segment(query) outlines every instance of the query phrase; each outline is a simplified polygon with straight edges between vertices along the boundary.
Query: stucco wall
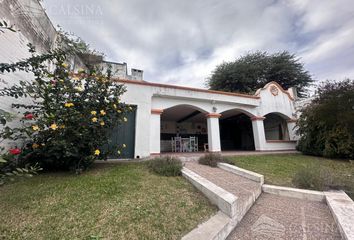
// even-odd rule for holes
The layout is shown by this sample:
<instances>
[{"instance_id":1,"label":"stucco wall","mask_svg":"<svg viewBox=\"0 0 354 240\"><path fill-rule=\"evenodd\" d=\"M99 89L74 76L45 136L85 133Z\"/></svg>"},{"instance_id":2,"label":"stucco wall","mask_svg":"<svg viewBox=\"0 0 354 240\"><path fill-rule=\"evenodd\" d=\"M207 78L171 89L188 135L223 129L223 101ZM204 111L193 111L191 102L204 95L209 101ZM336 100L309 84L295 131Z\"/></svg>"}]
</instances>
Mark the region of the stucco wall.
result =
<instances>
[{"instance_id":1,"label":"stucco wall","mask_svg":"<svg viewBox=\"0 0 354 240\"><path fill-rule=\"evenodd\" d=\"M237 109L245 113L251 117L261 117L269 113L277 113L285 119L292 119L295 112L293 99L288 93L275 84L269 84L257 92L257 96L235 95L225 93L218 93L211 91L192 89L180 87L131 81L120 81L126 86L127 90L122 99L127 103L138 105L138 112L136 126L136 144L135 155L140 157L149 156L150 153L155 153L159 143L154 144L150 141L159 141L160 127L160 121L155 120L160 118L150 113L152 109L164 110L179 105L188 105L204 113L220 113L232 109ZM264 128L262 123L257 131L263 134L263 139L260 146L261 150L284 150L295 149L296 143L291 141L275 142L266 141L264 137ZM274 86L278 88L277 95L273 94L269 89ZM213 126L219 126L213 119ZM214 139L219 134L213 133Z\"/></svg>"}]
</instances>

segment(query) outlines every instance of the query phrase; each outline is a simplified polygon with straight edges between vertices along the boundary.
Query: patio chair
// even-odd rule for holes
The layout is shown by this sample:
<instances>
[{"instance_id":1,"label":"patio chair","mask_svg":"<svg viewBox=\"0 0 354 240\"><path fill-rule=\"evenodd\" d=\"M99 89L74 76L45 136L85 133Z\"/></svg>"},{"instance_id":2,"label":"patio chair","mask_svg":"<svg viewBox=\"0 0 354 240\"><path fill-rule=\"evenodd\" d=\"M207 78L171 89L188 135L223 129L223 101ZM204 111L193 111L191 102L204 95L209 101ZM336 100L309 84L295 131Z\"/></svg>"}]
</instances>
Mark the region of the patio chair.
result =
<instances>
[{"instance_id":1,"label":"patio chair","mask_svg":"<svg viewBox=\"0 0 354 240\"><path fill-rule=\"evenodd\" d=\"M176 150L176 146L175 141L173 136L171 139L171 146L172 152L175 152Z\"/></svg>"},{"instance_id":2,"label":"patio chair","mask_svg":"<svg viewBox=\"0 0 354 240\"><path fill-rule=\"evenodd\" d=\"M182 138L180 137L175 137L173 143L174 141L174 146L175 152L182 152L183 148L182 143Z\"/></svg>"},{"instance_id":3,"label":"patio chair","mask_svg":"<svg viewBox=\"0 0 354 240\"><path fill-rule=\"evenodd\" d=\"M194 136L192 137L190 137L190 144L189 142L190 146L190 151L193 152L198 152L199 148L198 150L198 138Z\"/></svg>"}]
</instances>

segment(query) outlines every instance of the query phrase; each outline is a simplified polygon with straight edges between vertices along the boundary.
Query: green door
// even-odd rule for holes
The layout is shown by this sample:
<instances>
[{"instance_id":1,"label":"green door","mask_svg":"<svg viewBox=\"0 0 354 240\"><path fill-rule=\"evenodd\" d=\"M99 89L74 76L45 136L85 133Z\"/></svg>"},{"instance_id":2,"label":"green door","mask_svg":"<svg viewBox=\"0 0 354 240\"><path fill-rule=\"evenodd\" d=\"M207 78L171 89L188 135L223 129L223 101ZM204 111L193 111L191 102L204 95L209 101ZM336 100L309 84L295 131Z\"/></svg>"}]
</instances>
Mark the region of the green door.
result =
<instances>
[{"instance_id":1,"label":"green door","mask_svg":"<svg viewBox=\"0 0 354 240\"><path fill-rule=\"evenodd\" d=\"M109 156L109 158L134 158L135 142L135 133L136 111L136 106L130 106L134 109L132 111L127 113L125 116L128 120L127 122L123 122L119 124L119 125L112 129L111 136L111 140L108 146L110 150L113 150L113 155ZM121 149L121 154L118 154L118 148ZM126 146L125 148L121 148L124 143Z\"/></svg>"}]
</instances>

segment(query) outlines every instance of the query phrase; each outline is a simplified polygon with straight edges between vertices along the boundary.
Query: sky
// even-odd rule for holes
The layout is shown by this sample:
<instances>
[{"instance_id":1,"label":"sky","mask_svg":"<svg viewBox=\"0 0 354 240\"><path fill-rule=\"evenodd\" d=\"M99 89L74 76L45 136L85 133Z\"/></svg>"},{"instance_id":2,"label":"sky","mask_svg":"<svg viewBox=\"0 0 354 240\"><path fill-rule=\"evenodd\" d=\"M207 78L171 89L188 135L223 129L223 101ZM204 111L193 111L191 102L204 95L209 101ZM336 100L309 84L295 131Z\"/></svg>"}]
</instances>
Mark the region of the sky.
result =
<instances>
[{"instance_id":1,"label":"sky","mask_svg":"<svg viewBox=\"0 0 354 240\"><path fill-rule=\"evenodd\" d=\"M127 62L129 68L136 68L144 70L144 80L148 81L205 88L205 83L217 65L227 61L233 61L241 56L258 50L272 53L285 50L297 55L317 82L329 79L340 81L346 78L354 78L354 0L213 0L75 0L43 0L42 3L54 25L60 25L64 30L75 33L97 50L105 53L107 60L117 62Z\"/></svg>"}]
</instances>

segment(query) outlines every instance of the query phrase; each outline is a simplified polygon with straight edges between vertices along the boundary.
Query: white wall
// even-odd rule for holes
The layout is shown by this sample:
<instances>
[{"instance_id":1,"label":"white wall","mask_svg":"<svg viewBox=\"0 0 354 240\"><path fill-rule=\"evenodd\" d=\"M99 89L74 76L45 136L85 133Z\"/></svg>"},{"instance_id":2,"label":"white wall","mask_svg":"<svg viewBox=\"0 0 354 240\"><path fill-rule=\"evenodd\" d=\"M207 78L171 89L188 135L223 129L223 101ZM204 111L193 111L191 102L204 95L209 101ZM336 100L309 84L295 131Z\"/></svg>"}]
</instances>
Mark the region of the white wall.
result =
<instances>
[{"instance_id":1,"label":"white wall","mask_svg":"<svg viewBox=\"0 0 354 240\"><path fill-rule=\"evenodd\" d=\"M151 99L152 93L151 88L146 87L142 85L129 84L125 84L127 91L122 97L122 101L133 105L137 105L136 123L135 140L135 157L139 156L140 157L145 157L150 155L150 136L152 129L150 129L151 123Z\"/></svg>"},{"instance_id":2,"label":"white wall","mask_svg":"<svg viewBox=\"0 0 354 240\"><path fill-rule=\"evenodd\" d=\"M136 126L136 133L135 156L139 155L140 157L149 156L152 151L150 147L158 144L151 144L150 141L160 141L157 135L151 139L152 130L151 127L151 109L157 109L162 110L179 105L189 105L205 113L212 113L215 109L217 113L221 113L227 110L234 109L238 109L246 113L251 117L260 117L272 112L281 114L286 119L292 119L295 112L294 103L290 96L282 89L278 89L277 95L273 95L270 90L271 87L280 87L275 84L267 84L264 88L257 91L257 96L248 96L224 94L211 91L207 92L204 90L199 90L156 84L146 83L131 81L120 81L127 86L127 91L123 97L123 101L132 104L138 105L138 110ZM263 124L255 125L257 132L253 134L263 139L257 139L256 150L284 150L295 149L296 143L288 141L278 142L266 142L264 135L264 129ZM220 139L211 141L216 144L220 144ZM218 122L214 120L213 123L214 129Z\"/></svg>"},{"instance_id":3,"label":"white wall","mask_svg":"<svg viewBox=\"0 0 354 240\"><path fill-rule=\"evenodd\" d=\"M279 88L279 85L272 83L268 83L265 87L257 91L257 95L261 98L259 107L257 109L257 115L260 116L264 116L269 113L279 113L288 118L294 118L295 111L294 102L290 97L288 93L282 89ZM275 87L279 90L278 91L277 95L273 95L271 91L271 87Z\"/></svg>"}]
</instances>

